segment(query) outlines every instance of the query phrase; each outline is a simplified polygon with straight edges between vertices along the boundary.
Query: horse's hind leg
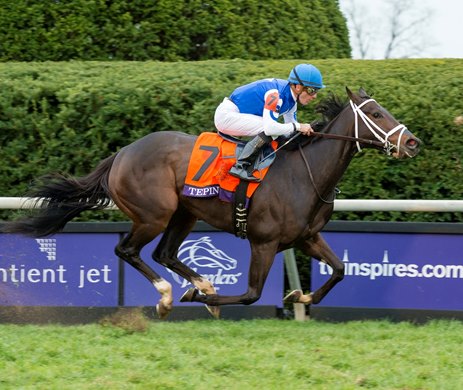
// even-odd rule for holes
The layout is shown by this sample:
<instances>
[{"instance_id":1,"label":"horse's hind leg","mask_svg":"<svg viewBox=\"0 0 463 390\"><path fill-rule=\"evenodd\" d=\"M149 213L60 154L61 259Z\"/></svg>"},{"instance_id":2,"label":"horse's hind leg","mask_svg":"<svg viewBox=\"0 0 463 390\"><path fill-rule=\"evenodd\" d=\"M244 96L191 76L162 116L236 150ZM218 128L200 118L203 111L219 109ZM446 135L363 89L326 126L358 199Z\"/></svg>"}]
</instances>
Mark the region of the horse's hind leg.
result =
<instances>
[{"instance_id":1,"label":"horse's hind leg","mask_svg":"<svg viewBox=\"0 0 463 390\"><path fill-rule=\"evenodd\" d=\"M164 279L143 262L140 256L140 252L142 248L156 237L159 232L153 229L153 226L146 224L134 224L129 234L124 237L116 247L115 252L121 258L136 269L150 281L161 295L161 298L156 307L158 315L162 319L168 315L172 309L172 285Z\"/></svg>"},{"instance_id":2,"label":"horse's hind leg","mask_svg":"<svg viewBox=\"0 0 463 390\"><path fill-rule=\"evenodd\" d=\"M211 282L194 271L179 260L177 256L178 248L193 228L197 220L189 211L180 206L174 214L171 219L168 226L164 232L161 240L152 255L154 260L164 266L176 273L191 283L202 293L208 295L216 294L216 290ZM207 308L214 317L218 318L220 314L220 308L207 306Z\"/></svg>"}]
</instances>

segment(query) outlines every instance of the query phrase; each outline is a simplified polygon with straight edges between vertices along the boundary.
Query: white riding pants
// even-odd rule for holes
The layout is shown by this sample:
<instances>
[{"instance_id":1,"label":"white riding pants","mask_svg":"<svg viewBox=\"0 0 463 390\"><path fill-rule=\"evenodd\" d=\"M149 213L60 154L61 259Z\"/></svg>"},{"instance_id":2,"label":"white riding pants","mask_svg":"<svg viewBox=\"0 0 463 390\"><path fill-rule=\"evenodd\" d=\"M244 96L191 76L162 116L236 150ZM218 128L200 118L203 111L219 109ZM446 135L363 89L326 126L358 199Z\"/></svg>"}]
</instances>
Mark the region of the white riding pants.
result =
<instances>
[{"instance_id":1,"label":"white riding pants","mask_svg":"<svg viewBox=\"0 0 463 390\"><path fill-rule=\"evenodd\" d=\"M268 118L250 114L240 113L238 108L232 101L227 98L225 98L221 104L216 108L214 119L216 128L221 132L233 136L247 136L251 137L263 132L267 135L275 137L290 133L295 129L292 123L281 124L271 119L269 114L267 114Z\"/></svg>"}]
</instances>

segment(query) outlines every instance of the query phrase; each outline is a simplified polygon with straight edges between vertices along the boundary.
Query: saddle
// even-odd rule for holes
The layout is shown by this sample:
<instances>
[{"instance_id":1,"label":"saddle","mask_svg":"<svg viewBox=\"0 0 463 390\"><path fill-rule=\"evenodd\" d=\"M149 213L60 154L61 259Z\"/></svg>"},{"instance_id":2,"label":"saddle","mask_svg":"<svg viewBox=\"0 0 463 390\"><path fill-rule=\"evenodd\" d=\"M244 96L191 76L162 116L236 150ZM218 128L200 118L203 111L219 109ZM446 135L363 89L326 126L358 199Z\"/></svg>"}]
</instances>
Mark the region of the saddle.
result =
<instances>
[{"instance_id":1,"label":"saddle","mask_svg":"<svg viewBox=\"0 0 463 390\"><path fill-rule=\"evenodd\" d=\"M246 143L237 138L220 133L203 132L198 138L194 146L190 159L184 187L182 192L183 196L205 198L218 197L222 201L234 204L234 215L235 235L246 239L247 221L247 213L252 195L261 183L244 181L228 174L229 170L235 164L237 157ZM275 159L275 151L278 142L273 141L270 145L264 146L254 164L255 173L263 180L269 168Z\"/></svg>"}]
</instances>

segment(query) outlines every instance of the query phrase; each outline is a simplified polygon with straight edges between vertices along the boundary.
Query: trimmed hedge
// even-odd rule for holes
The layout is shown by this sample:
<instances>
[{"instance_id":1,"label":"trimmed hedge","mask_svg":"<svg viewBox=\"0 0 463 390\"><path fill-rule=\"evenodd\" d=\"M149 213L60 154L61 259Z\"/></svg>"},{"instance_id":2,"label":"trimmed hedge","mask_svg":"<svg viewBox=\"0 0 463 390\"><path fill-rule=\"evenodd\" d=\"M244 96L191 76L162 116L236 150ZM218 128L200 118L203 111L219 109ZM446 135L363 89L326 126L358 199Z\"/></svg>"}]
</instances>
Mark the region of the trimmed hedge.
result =
<instances>
[{"instance_id":1,"label":"trimmed hedge","mask_svg":"<svg viewBox=\"0 0 463 390\"><path fill-rule=\"evenodd\" d=\"M269 61L216 60L190 63L130 62L76 62L16 63L0 64L0 159L0 182L2 196L22 196L32 179L48 172L58 170L80 175L90 172L98 162L123 146L152 131L179 130L194 134L214 130L213 117L215 108L236 86L258 79L272 76L286 78L291 68L304 60ZM455 123L455 118L462 115L463 85L463 60L456 59L363 61L346 59L312 61L322 71L327 90L345 97L345 86L356 89L362 86L396 117L425 142L425 148L414 160L397 161L370 150L356 156L339 186L342 191L340 198L417 199L461 199L463 191L463 157L462 126ZM461 214L409 213L336 213L335 218L356 219L444 221L461 221ZM300 120L311 121L315 116L313 106L300 109ZM108 219L108 215L92 215L93 219ZM111 213L111 219L122 218ZM319 99L326 93L321 91Z\"/></svg>"},{"instance_id":2,"label":"trimmed hedge","mask_svg":"<svg viewBox=\"0 0 463 390\"><path fill-rule=\"evenodd\" d=\"M272 0L217 0L205 2L200 0L115 0L111 1L97 0L47 1L17 0L0 2L0 61L56 61L79 60L158 60L165 61L244 58L242 59L295 58L350 58L351 52L346 21L339 8L337 0L286 1Z\"/></svg>"}]
</instances>

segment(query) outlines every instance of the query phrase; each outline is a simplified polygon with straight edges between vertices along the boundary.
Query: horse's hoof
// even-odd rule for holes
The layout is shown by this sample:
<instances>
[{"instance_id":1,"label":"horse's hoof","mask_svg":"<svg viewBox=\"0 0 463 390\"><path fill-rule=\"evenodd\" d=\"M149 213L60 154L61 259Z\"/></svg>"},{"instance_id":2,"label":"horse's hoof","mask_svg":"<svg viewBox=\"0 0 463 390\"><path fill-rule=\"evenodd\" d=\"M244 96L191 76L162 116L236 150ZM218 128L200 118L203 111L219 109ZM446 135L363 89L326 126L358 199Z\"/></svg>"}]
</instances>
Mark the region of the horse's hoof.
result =
<instances>
[{"instance_id":1,"label":"horse's hoof","mask_svg":"<svg viewBox=\"0 0 463 390\"><path fill-rule=\"evenodd\" d=\"M220 317L220 306L212 306L206 305L206 307L209 312L215 319L219 319Z\"/></svg>"},{"instance_id":2,"label":"horse's hoof","mask_svg":"<svg viewBox=\"0 0 463 390\"><path fill-rule=\"evenodd\" d=\"M307 305L314 303L313 300L314 293L311 293L307 295L303 295L301 298L301 303L303 303Z\"/></svg>"},{"instance_id":3,"label":"horse's hoof","mask_svg":"<svg viewBox=\"0 0 463 390\"><path fill-rule=\"evenodd\" d=\"M163 320L164 319L168 316L171 311L172 307L168 307L164 304L161 302L159 302L156 306L156 311L158 315L159 319Z\"/></svg>"},{"instance_id":4,"label":"horse's hoof","mask_svg":"<svg viewBox=\"0 0 463 390\"><path fill-rule=\"evenodd\" d=\"M300 301L300 299L303 294L304 293L300 290L293 290L293 291L286 295L283 300L286 303L299 303Z\"/></svg>"},{"instance_id":5,"label":"horse's hoof","mask_svg":"<svg viewBox=\"0 0 463 390\"><path fill-rule=\"evenodd\" d=\"M193 300L193 299L197 293L197 292L196 288L190 288L184 293L180 299L180 302L192 302Z\"/></svg>"}]
</instances>

